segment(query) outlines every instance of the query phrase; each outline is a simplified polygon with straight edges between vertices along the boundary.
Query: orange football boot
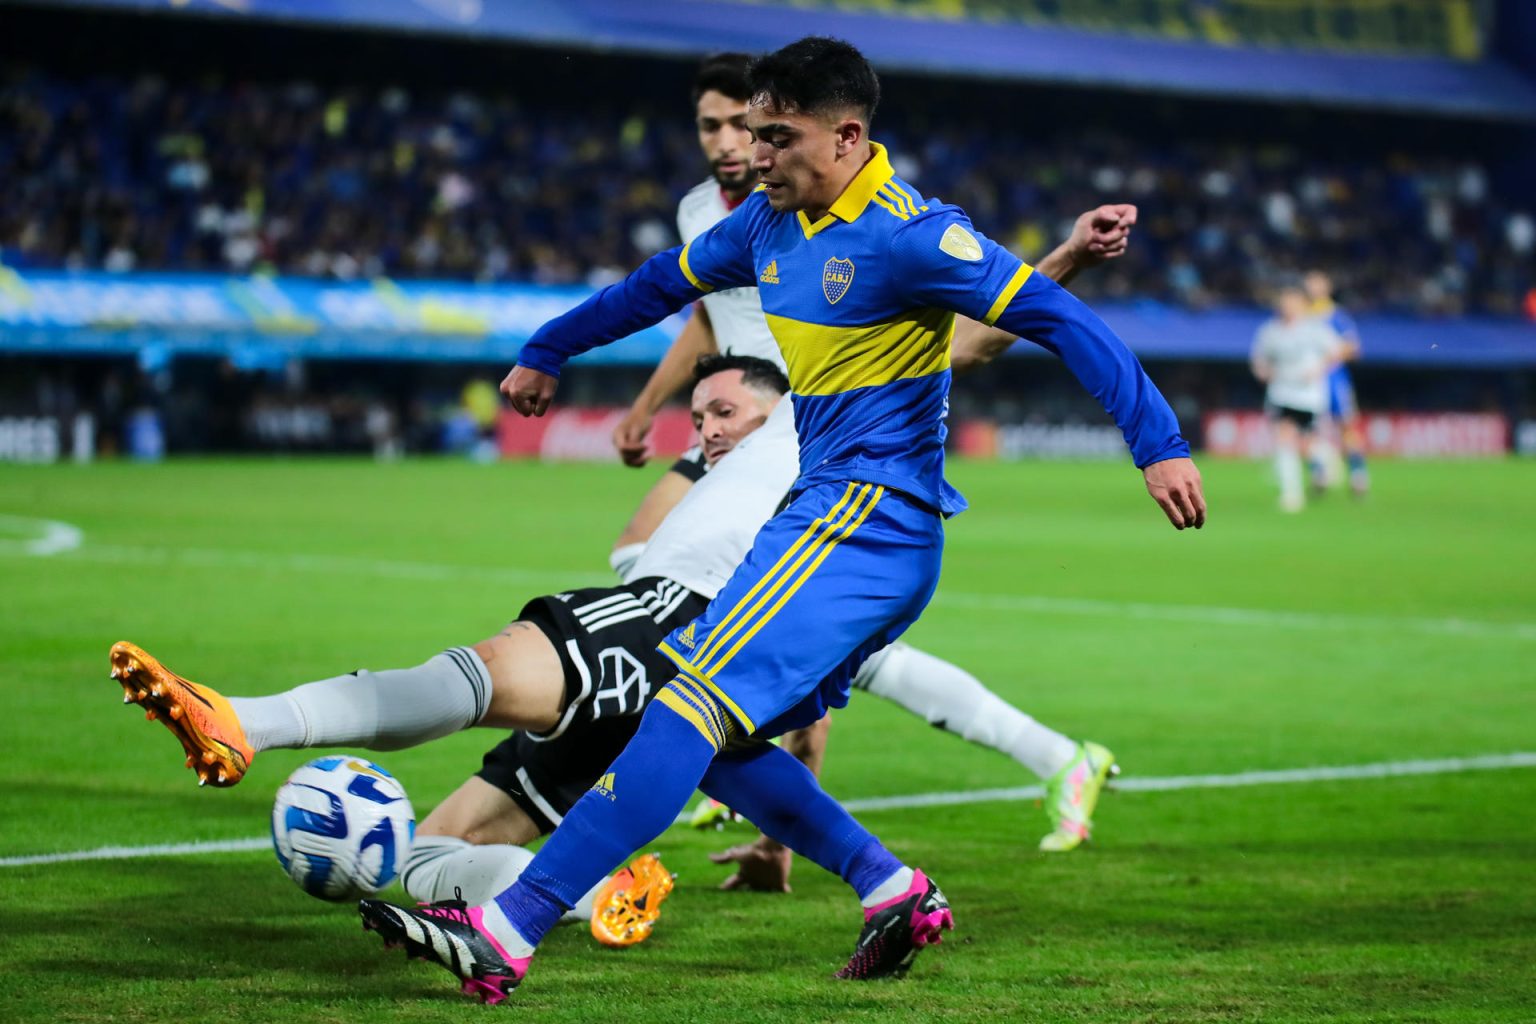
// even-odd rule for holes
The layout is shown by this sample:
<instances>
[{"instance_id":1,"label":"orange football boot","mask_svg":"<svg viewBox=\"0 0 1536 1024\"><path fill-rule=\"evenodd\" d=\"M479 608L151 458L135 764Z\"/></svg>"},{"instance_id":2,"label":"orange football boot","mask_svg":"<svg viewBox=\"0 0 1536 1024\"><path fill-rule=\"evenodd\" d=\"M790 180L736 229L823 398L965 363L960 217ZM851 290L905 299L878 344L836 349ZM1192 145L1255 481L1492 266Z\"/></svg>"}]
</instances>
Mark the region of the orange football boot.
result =
<instances>
[{"instance_id":1,"label":"orange football boot","mask_svg":"<svg viewBox=\"0 0 1536 1024\"><path fill-rule=\"evenodd\" d=\"M169 671L154 657L130 642L116 642L110 650L111 675L124 688L124 702L143 705L147 720L161 720L180 741L187 755L186 765L197 773L200 785L228 787L239 783L255 756L230 702L215 690L192 682Z\"/></svg>"},{"instance_id":2,"label":"orange football boot","mask_svg":"<svg viewBox=\"0 0 1536 1024\"><path fill-rule=\"evenodd\" d=\"M660 915L662 904L674 888L675 876L666 870L657 854L644 854L611 877L600 892L595 902L591 921L591 934L602 944L613 947L625 947L644 941L651 933Z\"/></svg>"}]
</instances>

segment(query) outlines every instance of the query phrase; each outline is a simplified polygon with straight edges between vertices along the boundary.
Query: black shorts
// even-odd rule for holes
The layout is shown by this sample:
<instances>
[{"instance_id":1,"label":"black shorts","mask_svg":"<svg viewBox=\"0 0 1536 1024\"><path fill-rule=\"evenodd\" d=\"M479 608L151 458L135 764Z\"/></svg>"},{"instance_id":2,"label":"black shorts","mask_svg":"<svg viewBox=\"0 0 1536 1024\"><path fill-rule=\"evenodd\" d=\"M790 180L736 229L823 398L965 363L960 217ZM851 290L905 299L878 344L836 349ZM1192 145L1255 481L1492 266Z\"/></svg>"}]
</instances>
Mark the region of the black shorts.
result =
<instances>
[{"instance_id":1,"label":"black shorts","mask_svg":"<svg viewBox=\"0 0 1536 1024\"><path fill-rule=\"evenodd\" d=\"M1286 406L1268 405L1265 410L1270 419L1287 421L1293 423L1303 432L1309 432L1315 429L1317 421L1317 413Z\"/></svg>"},{"instance_id":2,"label":"black shorts","mask_svg":"<svg viewBox=\"0 0 1536 1024\"><path fill-rule=\"evenodd\" d=\"M676 666L655 648L669 632L695 619L709 601L668 579L650 578L615 587L591 588L533 599L517 617L536 626L551 640L563 664L566 691L561 718L548 733L536 735L517 731L486 754L478 776L508 794L544 832L552 831L570 808L624 749L652 696L676 674Z\"/></svg>"}]
</instances>

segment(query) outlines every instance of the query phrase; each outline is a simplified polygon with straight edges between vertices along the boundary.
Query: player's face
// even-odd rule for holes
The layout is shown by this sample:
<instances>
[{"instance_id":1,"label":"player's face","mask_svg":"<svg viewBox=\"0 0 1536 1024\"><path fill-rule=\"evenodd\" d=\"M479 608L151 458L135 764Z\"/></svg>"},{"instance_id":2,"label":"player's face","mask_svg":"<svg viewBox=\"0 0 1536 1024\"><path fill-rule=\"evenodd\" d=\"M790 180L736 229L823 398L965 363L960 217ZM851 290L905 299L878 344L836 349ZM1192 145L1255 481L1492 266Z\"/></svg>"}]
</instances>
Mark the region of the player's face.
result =
<instances>
[{"instance_id":1,"label":"player's face","mask_svg":"<svg viewBox=\"0 0 1536 1024\"><path fill-rule=\"evenodd\" d=\"M701 95L696 108L696 124L700 146L718 184L729 193L745 194L755 182L755 175L750 166L752 140L746 125L747 104L712 90Z\"/></svg>"},{"instance_id":2,"label":"player's face","mask_svg":"<svg viewBox=\"0 0 1536 1024\"><path fill-rule=\"evenodd\" d=\"M1291 321L1303 318L1307 314L1309 305L1306 293L1300 289L1288 288L1280 293L1277 303L1277 311L1284 320Z\"/></svg>"},{"instance_id":3,"label":"player's face","mask_svg":"<svg viewBox=\"0 0 1536 1024\"><path fill-rule=\"evenodd\" d=\"M773 403L742 383L743 372L739 370L725 370L705 378L694 389L691 406L692 416L707 463L712 465L765 422Z\"/></svg>"},{"instance_id":4,"label":"player's face","mask_svg":"<svg viewBox=\"0 0 1536 1024\"><path fill-rule=\"evenodd\" d=\"M773 109L763 98L755 98L748 106L747 123L753 134L752 167L763 186L770 204L775 211L826 210L835 199L841 186L835 178L840 147L845 142L843 128L850 122Z\"/></svg>"},{"instance_id":5,"label":"player's face","mask_svg":"<svg viewBox=\"0 0 1536 1024\"><path fill-rule=\"evenodd\" d=\"M1329 299L1332 291L1331 282L1327 276L1320 272L1310 272L1305 277L1303 283L1307 297L1315 303Z\"/></svg>"}]
</instances>

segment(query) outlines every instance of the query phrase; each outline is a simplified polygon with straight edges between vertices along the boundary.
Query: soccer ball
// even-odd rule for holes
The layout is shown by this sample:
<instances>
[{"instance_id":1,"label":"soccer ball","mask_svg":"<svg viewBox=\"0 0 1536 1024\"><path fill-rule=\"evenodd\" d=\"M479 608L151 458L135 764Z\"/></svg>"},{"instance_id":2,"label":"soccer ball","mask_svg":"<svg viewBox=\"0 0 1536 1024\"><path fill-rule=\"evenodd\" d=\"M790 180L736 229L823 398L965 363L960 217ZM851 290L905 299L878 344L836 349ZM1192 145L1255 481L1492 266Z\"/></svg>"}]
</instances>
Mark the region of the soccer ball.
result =
<instances>
[{"instance_id":1,"label":"soccer ball","mask_svg":"<svg viewBox=\"0 0 1536 1024\"><path fill-rule=\"evenodd\" d=\"M400 783L384 769L364 759L350 756L331 756L314 760L296 770L278 791L272 815L272 841L278 861L293 880L308 894L335 902L356 899L378 891L395 878L409 855L415 828L414 812Z\"/></svg>"}]
</instances>

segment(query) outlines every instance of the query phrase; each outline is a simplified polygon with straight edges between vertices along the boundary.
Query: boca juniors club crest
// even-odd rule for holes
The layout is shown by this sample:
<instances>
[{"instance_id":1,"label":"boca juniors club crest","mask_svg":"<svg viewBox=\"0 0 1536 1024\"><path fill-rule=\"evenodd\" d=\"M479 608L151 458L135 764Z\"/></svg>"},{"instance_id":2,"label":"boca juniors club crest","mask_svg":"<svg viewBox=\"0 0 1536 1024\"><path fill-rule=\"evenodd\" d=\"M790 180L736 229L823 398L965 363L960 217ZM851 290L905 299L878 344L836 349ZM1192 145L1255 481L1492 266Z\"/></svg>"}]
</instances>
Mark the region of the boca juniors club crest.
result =
<instances>
[{"instance_id":1,"label":"boca juniors club crest","mask_svg":"<svg viewBox=\"0 0 1536 1024\"><path fill-rule=\"evenodd\" d=\"M847 292L853 279L855 268L852 260L833 258L826 261L823 274L823 290L830 304L836 304Z\"/></svg>"}]
</instances>

